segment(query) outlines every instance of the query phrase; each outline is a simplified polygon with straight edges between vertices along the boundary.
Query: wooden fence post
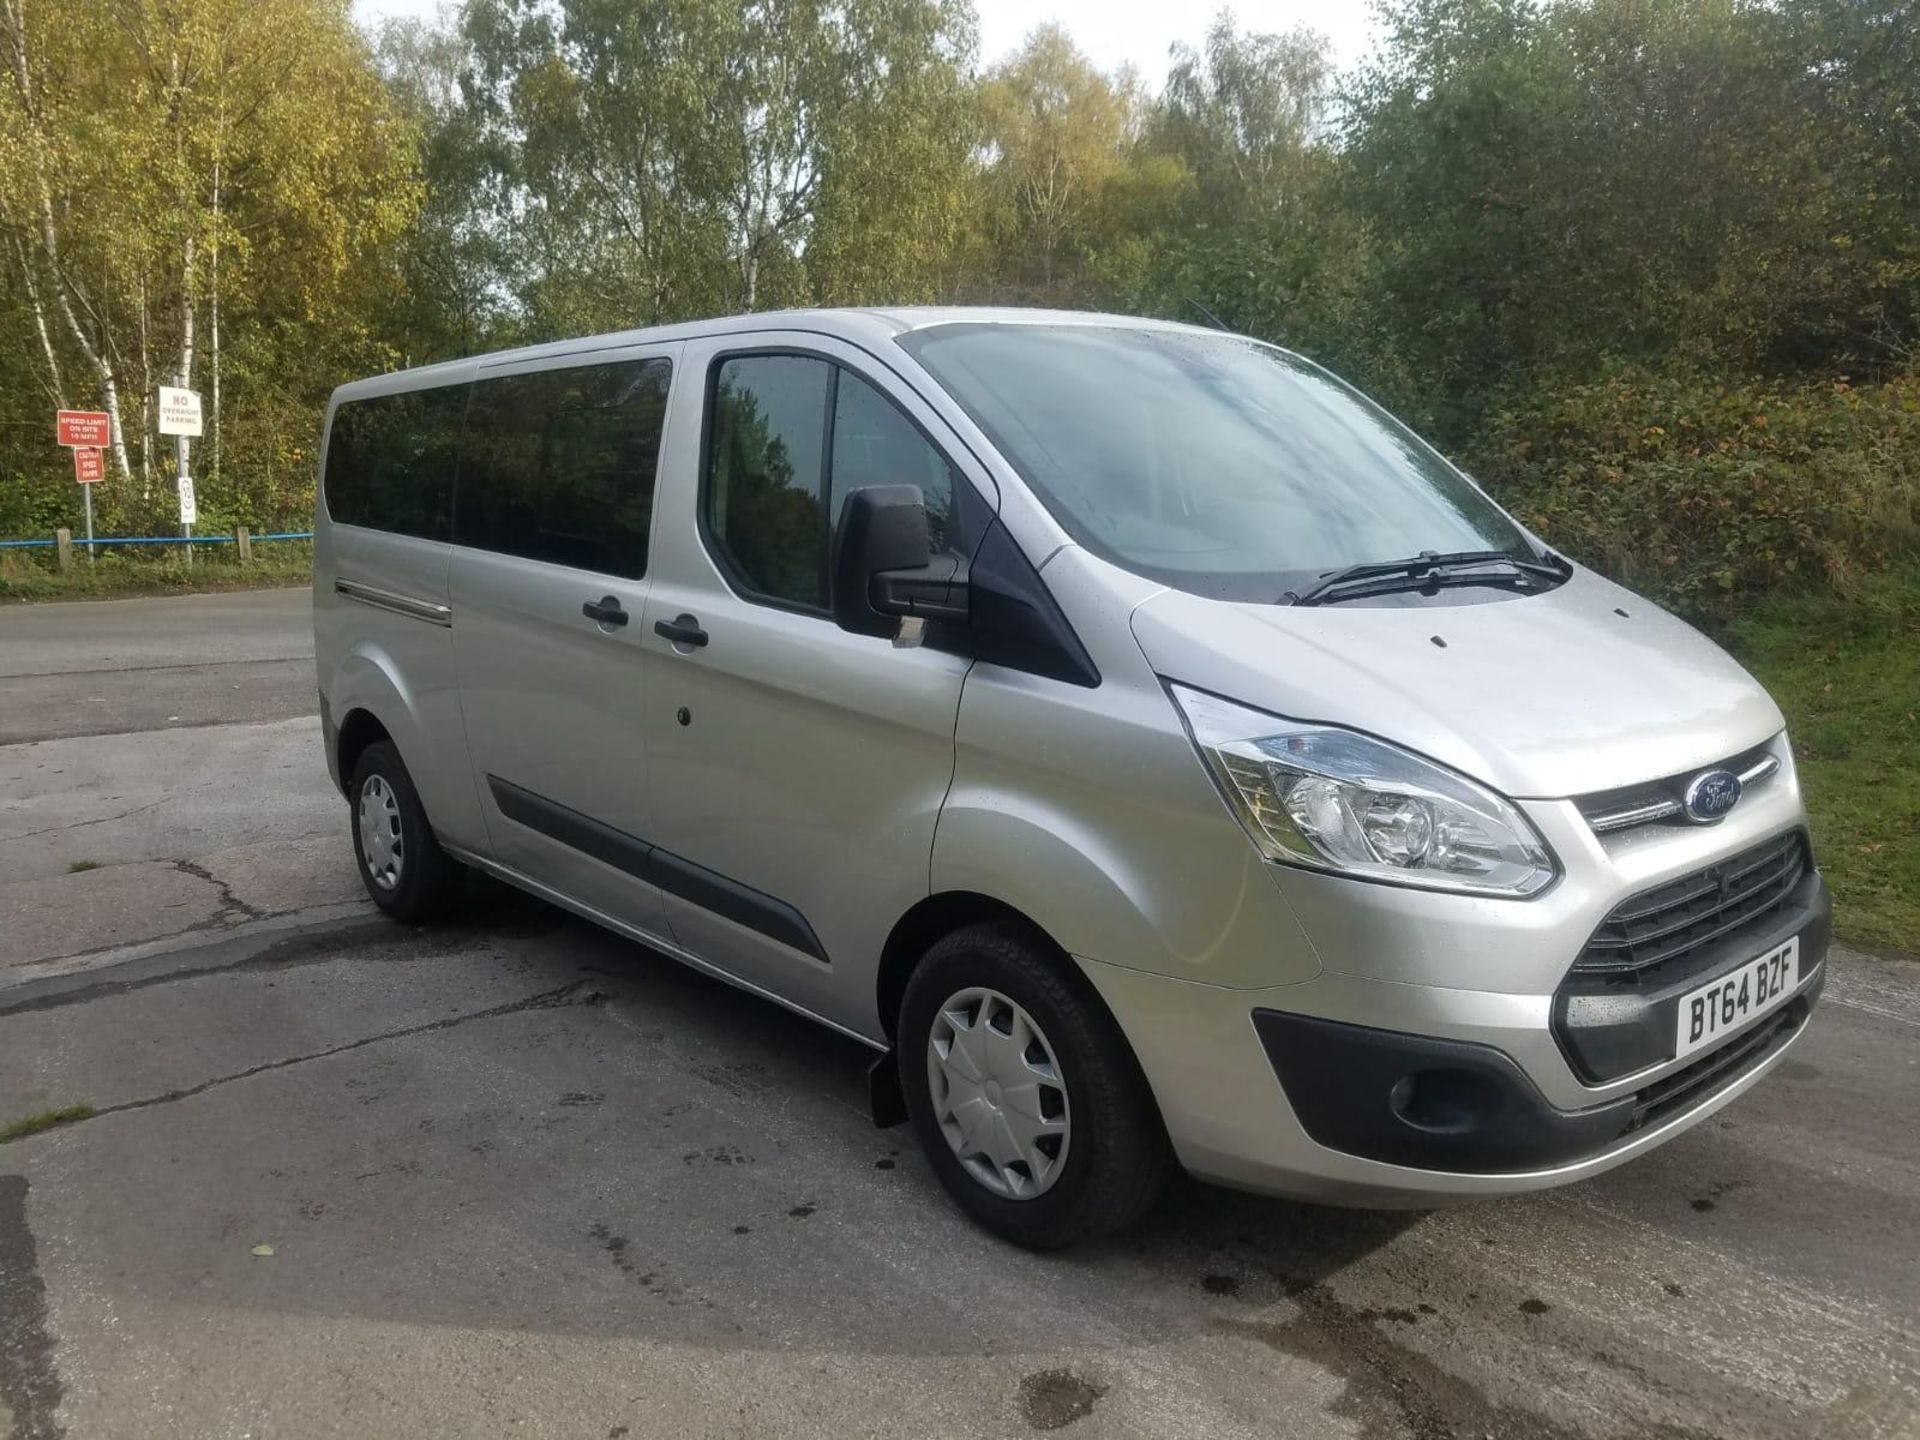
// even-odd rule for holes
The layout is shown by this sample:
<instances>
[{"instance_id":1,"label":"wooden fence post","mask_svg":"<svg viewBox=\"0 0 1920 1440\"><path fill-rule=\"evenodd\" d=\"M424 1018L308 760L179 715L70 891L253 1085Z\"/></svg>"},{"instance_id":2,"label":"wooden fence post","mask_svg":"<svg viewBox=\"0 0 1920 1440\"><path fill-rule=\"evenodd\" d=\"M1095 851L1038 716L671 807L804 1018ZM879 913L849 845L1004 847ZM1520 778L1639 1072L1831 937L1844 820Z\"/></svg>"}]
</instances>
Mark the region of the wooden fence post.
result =
<instances>
[{"instance_id":1,"label":"wooden fence post","mask_svg":"<svg viewBox=\"0 0 1920 1440\"><path fill-rule=\"evenodd\" d=\"M246 564L251 563L251 544L250 529L245 526L240 526L235 529L236 546L239 563Z\"/></svg>"},{"instance_id":2,"label":"wooden fence post","mask_svg":"<svg viewBox=\"0 0 1920 1440\"><path fill-rule=\"evenodd\" d=\"M72 541L70 528L60 527L55 533L57 560L58 569L62 572L70 572L73 564Z\"/></svg>"}]
</instances>

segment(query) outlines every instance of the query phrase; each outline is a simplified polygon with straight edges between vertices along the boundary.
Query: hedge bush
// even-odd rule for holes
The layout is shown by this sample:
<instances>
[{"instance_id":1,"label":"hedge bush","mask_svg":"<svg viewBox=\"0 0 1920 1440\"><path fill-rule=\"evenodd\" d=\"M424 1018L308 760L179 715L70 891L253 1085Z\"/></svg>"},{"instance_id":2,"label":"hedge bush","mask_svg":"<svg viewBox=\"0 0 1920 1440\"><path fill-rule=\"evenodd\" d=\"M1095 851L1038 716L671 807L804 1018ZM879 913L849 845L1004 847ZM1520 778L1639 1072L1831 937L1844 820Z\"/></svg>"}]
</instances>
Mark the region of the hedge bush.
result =
<instances>
[{"instance_id":1,"label":"hedge bush","mask_svg":"<svg viewBox=\"0 0 1920 1440\"><path fill-rule=\"evenodd\" d=\"M1625 583L1694 613L1730 613L1749 597L1772 591L1822 587L1849 596L1865 577L1920 549L1920 372L1910 371L1875 384L1856 386L1843 377L1822 382L1726 384L1695 376L1618 372L1594 383L1565 387L1530 403L1502 407L1467 458L1493 491L1546 539Z\"/></svg>"}]
</instances>

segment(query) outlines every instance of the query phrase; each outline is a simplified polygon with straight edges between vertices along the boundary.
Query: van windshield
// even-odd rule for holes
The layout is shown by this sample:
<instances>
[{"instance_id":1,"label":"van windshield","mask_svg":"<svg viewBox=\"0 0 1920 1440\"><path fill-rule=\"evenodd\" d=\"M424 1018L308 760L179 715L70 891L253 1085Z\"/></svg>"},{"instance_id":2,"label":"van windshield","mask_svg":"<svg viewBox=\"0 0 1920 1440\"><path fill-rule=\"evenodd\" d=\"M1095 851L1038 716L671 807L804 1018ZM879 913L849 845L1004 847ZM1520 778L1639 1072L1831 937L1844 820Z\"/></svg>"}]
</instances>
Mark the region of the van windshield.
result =
<instances>
[{"instance_id":1,"label":"van windshield","mask_svg":"<svg viewBox=\"0 0 1920 1440\"><path fill-rule=\"evenodd\" d=\"M1516 524L1428 445L1361 394L1309 361L1243 337L1187 331L1071 324L961 323L910 332L899 341L965 409L1078 543L1136 574L1212 598L1266 602L1343 566L1437 553L1498 550L1532 561L1539 555Z\"/></svg>"}]
</instances>

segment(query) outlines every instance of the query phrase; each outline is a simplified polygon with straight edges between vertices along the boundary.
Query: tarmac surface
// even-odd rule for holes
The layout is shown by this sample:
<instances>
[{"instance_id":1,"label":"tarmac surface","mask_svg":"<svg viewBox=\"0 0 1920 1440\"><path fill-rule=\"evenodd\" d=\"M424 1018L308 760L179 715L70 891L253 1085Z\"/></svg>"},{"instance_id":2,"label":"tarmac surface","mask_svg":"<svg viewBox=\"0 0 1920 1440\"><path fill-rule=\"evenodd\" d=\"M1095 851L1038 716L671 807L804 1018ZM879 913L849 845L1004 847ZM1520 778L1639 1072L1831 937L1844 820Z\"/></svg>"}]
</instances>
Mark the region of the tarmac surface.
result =
<instances>
[{"instance_id":1,"label":"tarmac surface","mask_svg":"<svg viewBox=\"0 0 1920 1440\"><path fill-rule=\"evenodd\" d=\"M1920 1437L1920 966L1839 950L1821 1014L1780 1071L1720 1115L1641 1161L1566 1191L1427 1214L1344 1213L1181 1183L1143 1227L1115 1240L1040 1259L986 1238L948 1205L908 1131L871 1125L861 1047L532 900L477 880L457 921L428 931L391 926L359 898L342 804L320 756L304 590L0 610L0 1128L43 1111L90 1105L91 1117L0 1144L0 1437L743 1436L1356 1436L1374 1440Z\"/></svg>"}]
</instances>

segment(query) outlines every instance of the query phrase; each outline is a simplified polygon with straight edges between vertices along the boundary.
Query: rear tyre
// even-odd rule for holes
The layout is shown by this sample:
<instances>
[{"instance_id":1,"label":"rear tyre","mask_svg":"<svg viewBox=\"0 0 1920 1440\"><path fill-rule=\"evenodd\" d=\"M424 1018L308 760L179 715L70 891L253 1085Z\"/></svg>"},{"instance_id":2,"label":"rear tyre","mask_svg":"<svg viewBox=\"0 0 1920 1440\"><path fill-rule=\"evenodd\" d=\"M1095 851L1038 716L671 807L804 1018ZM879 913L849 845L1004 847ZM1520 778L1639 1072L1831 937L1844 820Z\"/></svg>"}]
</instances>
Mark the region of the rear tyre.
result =
<instances>
[{"instance_id":1,"label":"rear tyre","mask_svg":"<svg viewBox=\"0 0 1920 1440\"><path fill-rule=\"evenodd\" d=\"M932 1165L953 1198L983 1227L1024 1248L1047 1251L1116 1231L1140 1218L1157 1200L1173 1169L1172 1153L1148 1086L1119 1028L1081 979L1015 926L993 923L967 927L936 942L908 981L897 1029L898 1067L911 1118Z\"/></svg>"},{"instance_id":2,"label":"rear tyre","mask_svg":"<svg viewBox=\"0 0 1920 1440\"><path fill-rule=\"evenodd\" d=\"M353 840L360 876L370 897L385 913L404 922L421 923L445 916L458 896L464 870L438 844L410 776L391 742L381 741L368 746L358 759L349 786Z\"/></svg>"}]
</instances>

